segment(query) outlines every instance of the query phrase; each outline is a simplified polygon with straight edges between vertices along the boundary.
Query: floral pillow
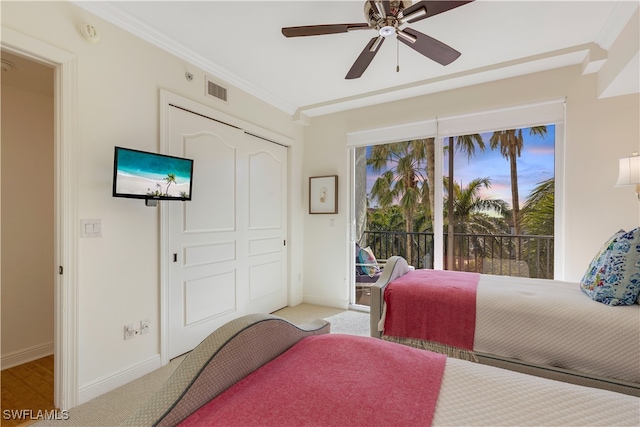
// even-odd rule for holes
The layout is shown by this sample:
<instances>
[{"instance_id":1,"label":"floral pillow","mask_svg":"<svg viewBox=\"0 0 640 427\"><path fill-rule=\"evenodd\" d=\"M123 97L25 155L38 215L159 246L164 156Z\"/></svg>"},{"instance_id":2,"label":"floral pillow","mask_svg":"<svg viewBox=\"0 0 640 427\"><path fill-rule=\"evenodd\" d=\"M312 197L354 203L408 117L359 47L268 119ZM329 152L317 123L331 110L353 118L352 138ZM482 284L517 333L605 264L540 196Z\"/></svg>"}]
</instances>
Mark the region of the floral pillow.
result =
<instances>
[{"instance_id":1,"label":"floral pillow","mask_svg":"<svg viewBox=\"0 0 640 427\"><path fill-rule=\"evenodd\" d=\"M361 267L369 277L373 277L376 273L380 271L377 261L376 257L374 256L373 252L370 247L361 248L359 254L359 264L366 264Z\"/></svg>"},{"instance_id":2,"label":"floral pillow","mask_svg":"<svg viewBox=\"0 0 640 427\"><path fill-rule=\"evenodd\" d=\"M591 299L611 306L622 305L630 305L636 302L640 293L640 227L628 232L621 231L613 235L603 246L591 263L581 281L581 288Z\"/></svg>"}]
</instances>

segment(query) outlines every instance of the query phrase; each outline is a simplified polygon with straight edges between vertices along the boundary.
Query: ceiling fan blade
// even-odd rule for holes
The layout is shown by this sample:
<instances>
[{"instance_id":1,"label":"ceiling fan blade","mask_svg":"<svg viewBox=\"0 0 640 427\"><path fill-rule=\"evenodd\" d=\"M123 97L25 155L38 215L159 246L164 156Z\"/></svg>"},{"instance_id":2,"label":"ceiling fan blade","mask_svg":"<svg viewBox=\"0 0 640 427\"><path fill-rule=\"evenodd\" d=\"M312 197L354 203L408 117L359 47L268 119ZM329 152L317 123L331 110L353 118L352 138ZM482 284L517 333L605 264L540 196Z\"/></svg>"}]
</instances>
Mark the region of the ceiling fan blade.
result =
<instances>
[{"instance_id":1,"label":"ceiling fan blade","mask_svg":"<svg viewBox=\"0 0 640 427\"><path fill-rule=\"evenodd\" d=\"M408 7L403 10L403 17L400 21L403 23L412 23L447 11L472 2L474 0L466 1L436 1L422 0Z\"/></svg>"},{"instance_id":2,"label":"ceiling fan blade","mask_svg":"<svg viewBox=\"0 0 640 427\"><path fill-rule=\"evenodd\" d=\"M348 32L352 30L367 29L372 28L366 23L350 23L348 24L338 24L316 25L304 26L286 27L282 28L282 34L286 37L295 37L331 34Z\"/></svg>"},{"instance_id":3,"label":"ceiling fan blade","mask_svg":"<svg viewBox=\"0 0 640 427\"><path fill-rule=\"evenodd\" d=\"M385 38L381 36L379 36L371 39L354 63L349 71L345 77L345 79L355 79L361 77L362 75L369 65L380 48Z\"/></svg>"},{"instance_id":4,"label":"ceiling fan blade","mask_svg":"<svg viewBox=\"0 0 640 427\"><path fill-rule=\"evenodd\" d=\"M410 28L406 28L406 29L398 31L397 36L398 40L427 57L443 65L448 65L459 57L461 53L447 45L431 37Z\"/></svg>"},{"instance_id":5,"label":"ceiling fan blade","mask_svg":"<svg viewBox=\"0 0 640 427\"><path fill-rule=\"evenodd\" d=\"M391 14L391 8L390 1L386 0L382 0L381 2L385 15L384 17L390 16Z\"/></svg>"}]
</instances>

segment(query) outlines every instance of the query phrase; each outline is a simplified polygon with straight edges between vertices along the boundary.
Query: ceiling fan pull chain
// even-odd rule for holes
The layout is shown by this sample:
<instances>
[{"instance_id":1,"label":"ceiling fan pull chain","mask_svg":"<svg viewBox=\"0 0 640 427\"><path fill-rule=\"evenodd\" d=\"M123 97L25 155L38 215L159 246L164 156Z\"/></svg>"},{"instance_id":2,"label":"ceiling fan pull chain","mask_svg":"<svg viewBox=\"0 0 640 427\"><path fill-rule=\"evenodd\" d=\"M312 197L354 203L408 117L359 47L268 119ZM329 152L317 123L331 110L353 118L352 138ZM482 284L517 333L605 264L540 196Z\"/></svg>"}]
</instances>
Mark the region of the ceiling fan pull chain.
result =
<instances>
[{"instance_id":1,"label":"ceiling fan pull chain","mask_svg":"<svg viewBox=\"0 0 640 427\"><path fill-rule=\"evenodd\" d=\"M397 51L397 61L396 72L399 72L400 67L399 66L399 41L396 37Z\"/></svg>"}]
</instances>

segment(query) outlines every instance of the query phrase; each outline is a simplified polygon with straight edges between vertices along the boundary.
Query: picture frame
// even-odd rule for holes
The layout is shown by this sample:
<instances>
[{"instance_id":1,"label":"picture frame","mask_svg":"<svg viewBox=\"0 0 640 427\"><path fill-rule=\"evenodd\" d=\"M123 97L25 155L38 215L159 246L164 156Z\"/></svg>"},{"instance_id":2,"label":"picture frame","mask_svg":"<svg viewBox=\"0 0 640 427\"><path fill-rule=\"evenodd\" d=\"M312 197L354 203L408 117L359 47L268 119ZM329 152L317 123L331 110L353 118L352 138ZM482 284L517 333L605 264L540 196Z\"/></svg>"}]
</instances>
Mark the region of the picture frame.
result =
<instances>
[{"instance_id":1,"label":"picture frame","mask_svg":"<svg viewBox=\"0 0 640 427\"><path fill-rule=\"evenodd\" d=\"M318 176L309 178L309 214L338 214L338 175L329 175L327 176Z\"/></svg>"}]
</instances>

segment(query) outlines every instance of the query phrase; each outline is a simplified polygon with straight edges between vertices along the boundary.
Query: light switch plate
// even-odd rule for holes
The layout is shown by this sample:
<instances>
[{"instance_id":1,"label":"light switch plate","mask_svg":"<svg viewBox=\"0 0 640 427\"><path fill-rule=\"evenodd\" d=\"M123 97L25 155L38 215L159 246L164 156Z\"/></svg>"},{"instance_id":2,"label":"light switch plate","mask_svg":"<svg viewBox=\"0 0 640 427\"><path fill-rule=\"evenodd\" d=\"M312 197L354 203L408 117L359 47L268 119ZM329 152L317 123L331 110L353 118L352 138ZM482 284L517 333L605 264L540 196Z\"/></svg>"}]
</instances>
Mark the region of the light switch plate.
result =
<instances>
[{"instance_id":1,"label":"light switch plate","mask_svg":"<svg viewBox=\"0 0 640 427\"><path fill-rule=\"evenodd\" d=\"M102 237L102 219L81 219L81 238L98 238Z\"/></svg>"}]
</instances>

